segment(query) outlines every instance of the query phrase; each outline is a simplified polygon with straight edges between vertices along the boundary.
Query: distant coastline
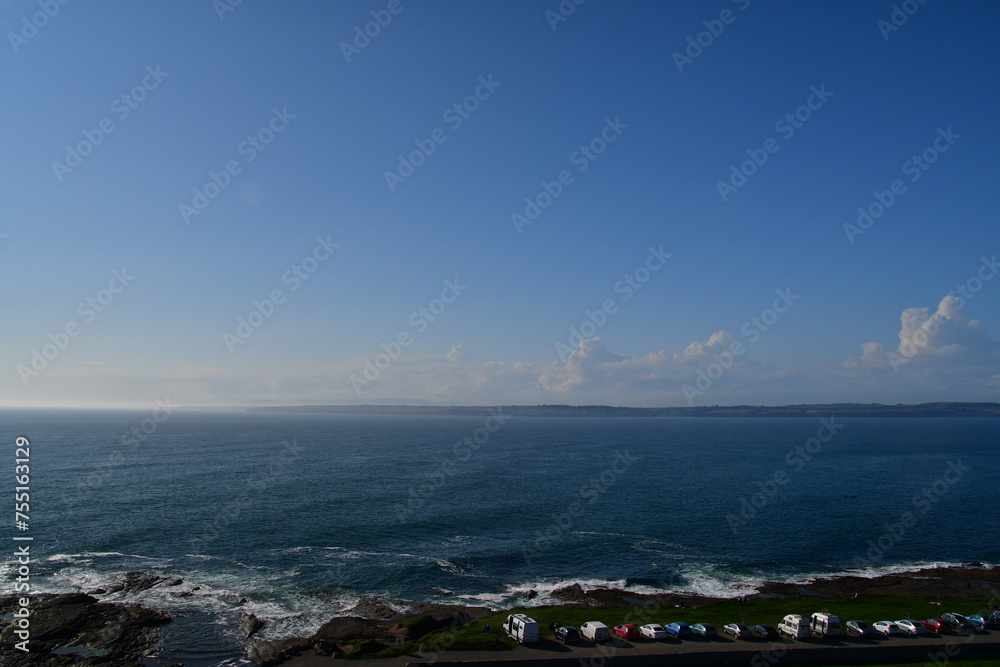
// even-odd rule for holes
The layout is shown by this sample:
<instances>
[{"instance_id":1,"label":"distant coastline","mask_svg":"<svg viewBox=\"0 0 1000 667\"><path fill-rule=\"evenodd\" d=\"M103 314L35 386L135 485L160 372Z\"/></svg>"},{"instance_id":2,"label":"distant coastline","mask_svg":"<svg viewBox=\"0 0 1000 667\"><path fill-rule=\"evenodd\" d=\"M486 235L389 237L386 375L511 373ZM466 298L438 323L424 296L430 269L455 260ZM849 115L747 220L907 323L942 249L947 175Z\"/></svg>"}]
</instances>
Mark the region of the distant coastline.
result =
<instances>
[{"instance_id":1,"label":"distant coastline","mask_svg":"<svg viewBox=\"0 0 1000 667\"><path fill-rule=\"evenodd\" d=\"M752 406L748 405L644 408L636 407L549 405L458 406L418 405L295 405L251 407L246 410L254 412L314 413L382 415L483 416L493 410L502 410L505 415L516 416L572 417L816 417L833 414L842 417L936 417L969 418L1000 417L1000 404L984 402L936 402L932 403L887 405L875 403L863 404L857 403L809 404L777 406Z\"/></svg>"}]
</instances>

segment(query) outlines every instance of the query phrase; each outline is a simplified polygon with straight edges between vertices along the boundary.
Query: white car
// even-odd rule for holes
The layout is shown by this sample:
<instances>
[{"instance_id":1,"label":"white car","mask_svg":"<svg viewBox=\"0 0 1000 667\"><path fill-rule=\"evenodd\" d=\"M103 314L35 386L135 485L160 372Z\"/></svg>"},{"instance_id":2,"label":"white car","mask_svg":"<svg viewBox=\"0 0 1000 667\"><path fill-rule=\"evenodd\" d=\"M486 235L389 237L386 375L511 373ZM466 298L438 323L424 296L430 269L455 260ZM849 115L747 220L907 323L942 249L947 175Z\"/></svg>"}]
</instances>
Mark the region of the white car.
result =
<instances>
[{"instance_id":1,"label":"white car","mask_svg":"<svg viewBox=\"0 0 1000 667\"><path fill-rule=\"evenodd\" d=\"M905 619L903 620L897 620L896 624L902 633L914 635L928 634L927 630L919 621L911 619Z\"/></svg>"},{"instance_id":2,"label":"white car","mask_svg":"<svg viewBox=\"0 0 1000 667\"><path fill-rule=\"evenodd\" d=\"M639 627L641 636L650 639L663 639L667 637L667 634L663 626L656 624L646 624Z\"/></svg>"},{"instance_id":3,"label":"white car","mask_svg":"<svg viewBox=\"0 0 1000 667\"><path fill-rule=\"evenodd\" d=\"M898 626L894 623L890 621L878 621L871 626L874 631L887 637L900 635L901 633Z\"/></svg>"}]
</instances>

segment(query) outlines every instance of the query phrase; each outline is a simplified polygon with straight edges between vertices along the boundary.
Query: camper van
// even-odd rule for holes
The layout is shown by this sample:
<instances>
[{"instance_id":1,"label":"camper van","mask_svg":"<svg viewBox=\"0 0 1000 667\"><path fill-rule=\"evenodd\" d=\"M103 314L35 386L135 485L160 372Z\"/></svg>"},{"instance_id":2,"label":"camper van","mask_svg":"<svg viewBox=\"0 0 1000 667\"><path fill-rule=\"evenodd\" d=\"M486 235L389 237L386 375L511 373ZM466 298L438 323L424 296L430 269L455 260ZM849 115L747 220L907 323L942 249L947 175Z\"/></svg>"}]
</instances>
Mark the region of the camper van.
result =
<instances>
[{"instance_id":1,"label":"camper van","mask_svg":"<svg viewBox=\"0 0 1000 667\"><path fill-rule=\"evenodd\" d=\"M580 628L580 634L583 639L594 642L601 642L610 640L610 635L608 627L603 623L599 621L589 621L582 624Z\"/></svg>"},{"instance_id":2,"label":"camper van","mask_svg":"<svg viewBox=\"0 0 1000 667\"><path fill-rule=\"evenodd\" d=\"M511 614L506 619L503 626L506 633L520 643L524 644L533 643L539 641L539 629L537 621L523 614Z\"/></svg>"},{"instance_id":3,"label":"camper van","mask_svg":"<svg viewBox=\"0 0 1000 667\"><path fill-rule=\"evenodd\" d=\"M785 616L778 626L778 632L787 636L793 639L803 639L811 636L810 622L799 614L790 614Z\"/></svg>"},{"instance_id":4,"label":"camper van","mask_svg":"<svg viewBox=\"0 0 1000 667\"><path fill-rule=\"evenodd\" d=\"M839 637L841 634L841 623L839 617L826 611L813 613L811 616L811 630L814 635L822 637Z\"/></svg>"}]
</instances>

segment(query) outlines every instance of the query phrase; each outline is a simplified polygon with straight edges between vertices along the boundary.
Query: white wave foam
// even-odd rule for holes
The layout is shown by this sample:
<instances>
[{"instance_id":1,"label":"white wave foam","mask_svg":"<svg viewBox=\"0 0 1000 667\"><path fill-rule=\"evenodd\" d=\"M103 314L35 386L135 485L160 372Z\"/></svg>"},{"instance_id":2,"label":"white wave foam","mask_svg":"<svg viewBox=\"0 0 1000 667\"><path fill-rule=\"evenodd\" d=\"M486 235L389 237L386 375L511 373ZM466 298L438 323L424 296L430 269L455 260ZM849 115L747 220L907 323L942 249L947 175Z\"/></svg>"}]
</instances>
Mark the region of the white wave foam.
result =
<instances>
[{"instance_id":1,"label":"white wave foam","mask_svg":"<svg viewBox=\"0 0 1000 667\"><path fill-rule=\"evenodd\" d=\"M133 554L126 554L119 552L84 552L84 555L98 557L124 557L151 560L157 560L153 557Z\"/></svg>"},{"instance_id":2,"label":"white wave foam","mask_svg":"<svg viewBox=\"0 0 1000 667\"><path fill-rule=\"evenodd\" d=\"M479 594L466 594L453 596L448 599L458 599L471 601L495 610L500 608L509 598L507 594L493 593L481 593Z\"/></svg>"},{"instance_id":3,"label":"white wave foam","mask_svg":"<svg viewBox=\"0 0 1000 667\"><path fill-rule=\"evenodd\" d=\"M82 554L54 554L43 559L43 562L50 563L74 563L84 558Z\"/></svg>"},{"instance_id":4,"label":"white wave foam","mask_svg":"<svg viewBox=\"0 0 1000 667\"><path fill-rule=\"evenodd\" d=\"M828 578L834 576L850 575L871 578L887 575L906 574L914 573L919 570L935 568L961 567L967 564L963 562L945 561L916 561L908 563L884 565L862 568L850 568L841 573L826 575L818 578ZM992 563L984 563L984 567L993 567Z\"/></svg>"},{"instance_id":5,"label":"white wave foam","mask_svg":"<svg viewBox=\"0 0 1000 667\"><path fill-rule=\"evenodd\" d=\"M51 555L43 559L43 562L49 562L54 563L65 562L70 563L82 561L91 562L95 559L101 558L116 559L116 558L155 561L163 561L161 559L154 557L116 552L91 552L87 551L80 553L59 553Z\"/></svg>"},{"instance_id":6,"label":"white wave foam","mask_svg":"<svg viewBox=\"0 0 1000 667\"><path fill-rule=\"evenodd\" d=\"M678 584L671 592L717 598L733 598L756 593L766 580L762 577L750 575L737 575L727 572L718 565L685 564L678 567Z\"/></svg>"},{"instance_id":7,"label":"white wave foam","mask_svg":"<svg viewBox=\"0 0 1000 667\"><path fill-rule=\"evenodd\" d=\"M652 586L632 584L623 579L616 580L595 578L561 579L552 578L525 581L515 584L506 585L503 592L488 592L473 594L458 594L452 597L478 602L494 609L513 605L531 607L561 604L562 600L552 597L552 591L578 583L584 590L599 589L612 589L644 595L654 595L665 591ZM526 597L532 590L535 594L530 600Z\"/></svg>"},{"instance_id":8,"label":"white wave foam","mask_svg":"<svg viewBox=\"0 0 1000 667\"><path fill-rule=\"evenodd\" d=\"M571 531L570 535L587 535L605 537L610 537L629 540L634 539L637 535L631 534L612 532L584 531Z\"/></svg>"},{"instance_id":9,"label":"white wave foam","mask_svg":"<svg viewBox=\"0 0 1000 667\"><path fill-rule=\"evenodd\" d=\"M412 560L428 563L433 563L443 570L455 574L470 577L480 576L469 572L467 568L461 566L447 559L432 555L421 555L402 552L386 552L355 550L337 546L330 546L326 547L296 547L284 550L281 553L294 553L315 550L325 551L324 557L329 558L357 560L361 559L380 558L389 559Z\"/></svg>"},{"instance_id":10,"label":"white wave foam","mask_svg":"<svg viewBox=\"0 0 1000 667\"><path fill-rule=\"evenodd\" d=\"M849 575L873 578L886 575L912 573L925 568L960 566L964 563L941 561L917 561L909 563L882 566L860 570L814 571L786 577L776 576L765 568L746 574L732 572L728 566L719 564L689 563L677 566L675 581L659 587L643 584L632 584L623 579L616 580L595 578L531 580L505 586L503 591L459 594L455 597L495 609L513 605L530 607L557 604L562 602L551 595L554 590L577 583L585 590L604 588L649 595L672 593L726 599L755 594L768 582L773 582L805 585L815 581ZM526 596L531 590L536 595L529 600Z\"/></svg>"},{"instance_id":11,"label":"white wave foam","mask_svg":"<svg viewBox=\"0 0 1000 667\"><path fill-rule=\"evenodd\" d=\"M289 575L288 571L256 572L256 568L243 571L254 573L247 577L229 573L212 574L171 569L168 576L182 578L182 584L175 586L158 585L138 592L113 591L115 585L120 584L128 569L100 570L89 567L83 559L68 558L56 561L67 565L35 581L35 589L41 593L87 592L104 601L134 603L171 614L205 613L211 624L224 626L236 634L241 612L252 614L265 623L258 635L262 639L278 639L293 636L308 636L316 632L323 623L357 604L359 597L353 594L333 595L318 595L308 592L284 591L276 594Z\"/></svg>"},{"instance_id":12,"label":"white wave foam","mask_svg":"<svg viewBox=\"0 0 1000 667\"><path fill-rule=\"evenodd\" d=\"M964 563L945 561L913 561L905 563L891 564L859 569L831 569L824 571L807 572L784 577L775 576L762 571L747 575L734 574L726 571L725 566L697 564L689 564L680 567L679 573L684 582L675 592L690 593L709 597L728 598L757 593L766 583L771 582L798 585L805 585L815 582L845 576L857 576L867 578L875 578L888 575L911 574L921 570L930 568L963 566Z\"/></svg>"}]
</instances>

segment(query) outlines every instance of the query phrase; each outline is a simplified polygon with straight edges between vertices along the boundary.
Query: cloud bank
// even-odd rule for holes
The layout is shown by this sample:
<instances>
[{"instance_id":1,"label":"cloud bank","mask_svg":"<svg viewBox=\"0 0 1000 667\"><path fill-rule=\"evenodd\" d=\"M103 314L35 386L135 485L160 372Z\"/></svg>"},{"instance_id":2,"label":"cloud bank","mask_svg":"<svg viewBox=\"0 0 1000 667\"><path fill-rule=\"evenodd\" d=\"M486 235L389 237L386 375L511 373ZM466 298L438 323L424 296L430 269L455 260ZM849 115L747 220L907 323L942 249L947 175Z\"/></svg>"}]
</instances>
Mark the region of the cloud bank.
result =
<instances>
[{"instance_id":1,"label":"cloud bank","mask_svg":"<svg viewBox=\"0 0 1000 667\"><path fill-rule=\"evenodd\" d=\"M675 352L661 350L634 357L611 349L600 336L582 340L567 356L547 365L521 361L474 361L474 349L462 341L440 356L400 356L359 393L352 388L350 377L358 372L360 363L281 373L246 372L200 367L150 371L89 365L64 365L47 373L39 391L47 405L81 405L80 396L102 396L116 404L140 405L168 397L183 405L229 405L391 402L405 400L461 404L522 404L553 403L658 406L729 404L779 404L811 402L916 402L942 400L997 400L1000 395L1000 343L990 338L978 320L968 318L962 298L949 294L934 307L907 308L901 312L898 343L864 342L859 356L848 357L840 368L799 368L753 357L751 349L732 355L742 341L729 332L718 331Z\"/></svg>"}]
</instances>

